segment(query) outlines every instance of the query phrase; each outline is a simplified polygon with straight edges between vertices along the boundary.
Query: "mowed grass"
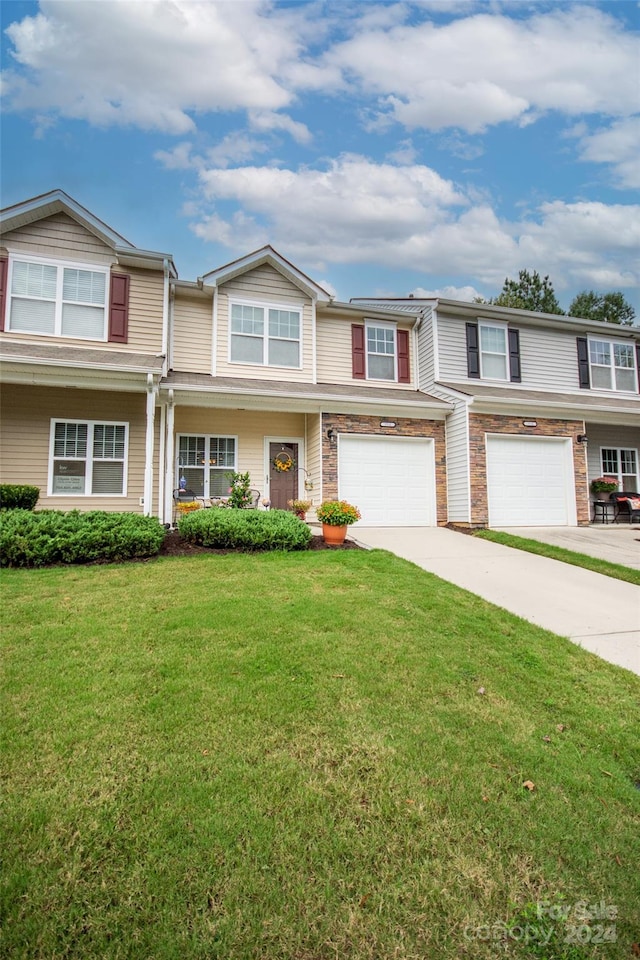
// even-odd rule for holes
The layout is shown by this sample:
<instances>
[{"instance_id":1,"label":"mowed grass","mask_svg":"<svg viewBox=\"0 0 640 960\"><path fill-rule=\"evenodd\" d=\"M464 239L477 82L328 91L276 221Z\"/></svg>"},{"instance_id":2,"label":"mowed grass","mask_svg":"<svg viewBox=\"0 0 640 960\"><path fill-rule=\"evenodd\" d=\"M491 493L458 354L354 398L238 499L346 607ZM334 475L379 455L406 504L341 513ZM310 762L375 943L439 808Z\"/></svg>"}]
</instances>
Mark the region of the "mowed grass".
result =
<instances>
[{"instance_id":1,"label":"mowed grass","mask_svg":"<svg viewBox=\"0 0 640 960\"><path fill-rule=\"evenodd\" d=\"M383 551L204 556L116 566L3 572L2 848L0 955L8 957L157 960L414 960L537 956L555 960L628 956L639 937L640 761L638 746L640 679ZM605 903L616 908L615 942L593 945L603 921L587 923L576 945L571 926L546 918L554 936L545 952L523 934L538 901L558 905ZM510 922L517 925L510 940L503 931Z\"/></svg>"}]
</instances>

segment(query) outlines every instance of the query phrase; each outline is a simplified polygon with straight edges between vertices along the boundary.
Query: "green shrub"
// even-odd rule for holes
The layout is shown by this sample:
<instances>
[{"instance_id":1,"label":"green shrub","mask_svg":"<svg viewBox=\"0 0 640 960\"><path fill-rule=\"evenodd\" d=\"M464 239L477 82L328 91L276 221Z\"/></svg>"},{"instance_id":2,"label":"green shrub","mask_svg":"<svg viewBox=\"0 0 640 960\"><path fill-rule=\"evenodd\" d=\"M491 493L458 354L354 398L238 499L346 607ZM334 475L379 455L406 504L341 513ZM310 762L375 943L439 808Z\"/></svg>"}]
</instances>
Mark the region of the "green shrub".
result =
<instances>
[{"instance_id":1,"label":"green shrub","mask_svg":"<svg viewBox=\"0 0 640 960\"><path fill-rule=\"evenodd\" d=\"M40 489L34 486L11 484L0 484L0 509L16 509L33 510L37 503L40 493Z\"/></svg>"},{"instance_id":2,"label":"green shrub","mask_svg":"<svg viewBox=\"0 0 640 960\"><path fill-rule=\"evenodd\" d=\"M157 518L128 513L42 511L35 513L23 509L0 513L0 566L25 567L39 567L54 564L78 564L92 562L118 561L151 556L158 553L166 532Z\"/></svg>"},{"instance_id":3,"label":"green shrub","mask_svg":"<svg viewBox=\"0 0 640 960\"><path fill-rule=\"evenodd\" d=\"M181 518L178 523L180 535L191 542L216 549L239 549L249 551L280 550L302 550L308 548L312 535L308 526L288 511L278 510L264 511L237 509L213 509L197 511Z\"/></svg>"}]
</instances>

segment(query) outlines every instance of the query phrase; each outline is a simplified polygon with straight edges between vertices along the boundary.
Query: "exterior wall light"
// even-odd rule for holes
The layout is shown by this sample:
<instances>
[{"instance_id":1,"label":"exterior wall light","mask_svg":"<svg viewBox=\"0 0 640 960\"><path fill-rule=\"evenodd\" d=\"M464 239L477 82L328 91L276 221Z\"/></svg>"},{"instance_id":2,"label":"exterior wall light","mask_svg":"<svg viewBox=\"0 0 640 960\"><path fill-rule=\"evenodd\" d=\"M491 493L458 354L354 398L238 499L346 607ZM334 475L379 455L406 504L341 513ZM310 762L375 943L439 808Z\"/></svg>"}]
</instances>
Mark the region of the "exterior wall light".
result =
<instances>
[{"instance_id":1,"label":"exterior wall light","mask_svg":"<svg viewBox=\"0 0 640 960\"><path fill-rule=\"evenodd\" d=\"M581 434L577 436L577 443L586 445L588 442L588 438L586 434Z\"/></svg>"},{"instance_id":2,"label":"exterior wall light","mask_svg":"<svg viewBox=\"0 0 640 960\"><path fill-rule=\"evenodd\" d=\"M328 440L332 443L335 441L336 437L336 433L334 429L330 428L327 432L327 436Z\"/></svg>"}]
</instances>

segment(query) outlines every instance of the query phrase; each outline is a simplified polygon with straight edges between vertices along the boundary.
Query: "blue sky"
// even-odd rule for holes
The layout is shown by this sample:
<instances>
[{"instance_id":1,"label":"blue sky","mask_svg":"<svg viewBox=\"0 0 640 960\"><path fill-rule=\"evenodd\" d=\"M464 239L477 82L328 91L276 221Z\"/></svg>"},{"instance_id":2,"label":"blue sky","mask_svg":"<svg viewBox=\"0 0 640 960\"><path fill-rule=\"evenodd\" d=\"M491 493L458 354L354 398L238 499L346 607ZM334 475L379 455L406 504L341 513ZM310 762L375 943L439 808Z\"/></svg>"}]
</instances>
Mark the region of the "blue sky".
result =
<instances>
[{"instance_id":1,"label":"blue sky","mask_svg":"<svg viewBox=\"0 0 640 960\"><path fill-rule=\"evenodd\" d=\"M2 3L3 118L2 123L2 206L60 187L138 246L173 253L181 278L192 279L268 242L341 299L371 295L438 295L463 299L498 294L504 279L524 268L549 275L564 309L580 289L622 290L640 317L640 5L636 2L475 2L468 0L405 2L267 2L263 0L43 0Z\"/></svg>"}]
</instances>

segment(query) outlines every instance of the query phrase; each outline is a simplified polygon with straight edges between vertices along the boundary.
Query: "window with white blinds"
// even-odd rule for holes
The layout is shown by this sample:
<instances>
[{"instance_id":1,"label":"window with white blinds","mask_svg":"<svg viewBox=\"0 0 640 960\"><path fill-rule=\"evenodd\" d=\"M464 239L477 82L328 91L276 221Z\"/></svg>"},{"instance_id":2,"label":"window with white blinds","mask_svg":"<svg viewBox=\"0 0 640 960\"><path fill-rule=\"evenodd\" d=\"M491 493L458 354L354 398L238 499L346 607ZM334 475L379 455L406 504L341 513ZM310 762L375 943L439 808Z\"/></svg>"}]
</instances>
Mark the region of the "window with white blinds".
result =
<instances>
[{"instance_id":1,"label":"window with white blinds","mask_svg":"<svg viewBox=\"0 0 640 960\"><path fill-rule=\"evenodd\" d=\"M128 423L104 423L88 421L53 420L51 424L51 445L49 495L91 496L123 496L126 492Z\"/></svg>"},{"instance_id":2,"label":"window with white blinds","mask_svg":"<svg viewBox=\"0 0 640 960\"><path fill-rule=\"evenodd\" d=\"M97 340L107 340L107 271L83 265L73 266L29 260L12 259L10 269L10 299L8 328L12 331Z\"/></svg>"}]
</instances>

